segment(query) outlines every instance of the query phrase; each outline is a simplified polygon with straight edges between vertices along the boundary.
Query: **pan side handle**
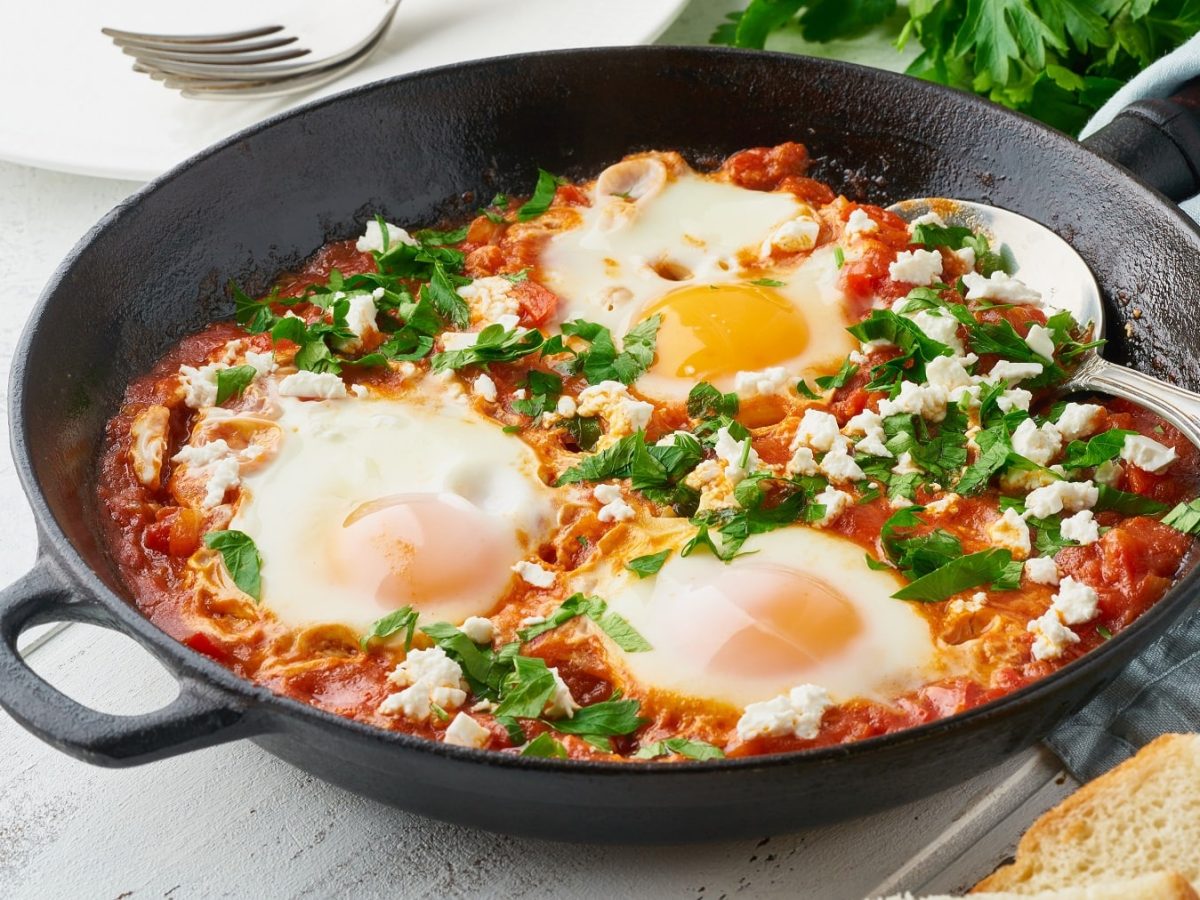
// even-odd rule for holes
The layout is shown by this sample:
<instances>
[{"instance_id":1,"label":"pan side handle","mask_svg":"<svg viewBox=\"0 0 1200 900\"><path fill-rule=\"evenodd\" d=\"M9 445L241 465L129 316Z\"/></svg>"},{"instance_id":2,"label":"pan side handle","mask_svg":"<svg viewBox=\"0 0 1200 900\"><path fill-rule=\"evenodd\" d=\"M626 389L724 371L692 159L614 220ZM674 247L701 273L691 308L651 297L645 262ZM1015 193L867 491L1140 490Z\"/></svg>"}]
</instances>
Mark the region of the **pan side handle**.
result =
<instances>
[{"instance_id":1,"label":"pan side handle","mask_svg":"<svg viewBox=\"0 0 1200 900\"><path fill-rule=\"evenodd\" d=\"M128 716L114 715L91 709L57 690L33 671L17 651L17 640L25 629L36 624L59 621L79 621L121 630L103 606L78 595L48 556L43 554L30 572L0 593L0 705L21 725L47 743L76 758L101 766L122 767L152 761L263 731L244 700L224 690L183 675L176 675L179 693L171 703L148 714Z\"/></svg>"},{"instance_id":2,"label":"pan side handle","mask_svg":"<svg viewBox=\"0 0 1200 900\"><path fill-rule=\"evenodd\" d=\"M1172 97L1141 100L1124 109L1108 125L1083 140L1085 146L1127 169L1138 178L1174 201L1179 202L1200 193L1200 77L1185 83Z\"/></svg>"}]
</instances>

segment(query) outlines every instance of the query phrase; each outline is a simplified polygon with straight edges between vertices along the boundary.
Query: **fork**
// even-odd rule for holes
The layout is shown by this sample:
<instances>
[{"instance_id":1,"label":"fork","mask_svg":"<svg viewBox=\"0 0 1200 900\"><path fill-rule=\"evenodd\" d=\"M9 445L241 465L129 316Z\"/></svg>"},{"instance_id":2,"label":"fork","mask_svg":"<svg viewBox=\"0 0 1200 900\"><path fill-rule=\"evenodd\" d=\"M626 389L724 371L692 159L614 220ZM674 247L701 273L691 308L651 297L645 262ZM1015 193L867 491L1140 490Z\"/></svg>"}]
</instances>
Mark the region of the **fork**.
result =
<instances>
[{"instance_id":1,"label":"fork","mask_svg":"<svg viewBox=\"0 0 1200 900\"><path fill-rule=\"evenodd\" d=\"M266 25L222 33L200 34L155 34L106 28L101 31L134 60L134 71L146 74L170 88L181 90L185 97L230 98L272 96L311 88L335 79L364 61L379 43L392 20L401 0L366 0L358 5L377 12L365 34L360 26L353 34L336 24L315 22L303 30L277 25ZM339 24L347 20L339 15Z\"/></svg>"}]
</instances>

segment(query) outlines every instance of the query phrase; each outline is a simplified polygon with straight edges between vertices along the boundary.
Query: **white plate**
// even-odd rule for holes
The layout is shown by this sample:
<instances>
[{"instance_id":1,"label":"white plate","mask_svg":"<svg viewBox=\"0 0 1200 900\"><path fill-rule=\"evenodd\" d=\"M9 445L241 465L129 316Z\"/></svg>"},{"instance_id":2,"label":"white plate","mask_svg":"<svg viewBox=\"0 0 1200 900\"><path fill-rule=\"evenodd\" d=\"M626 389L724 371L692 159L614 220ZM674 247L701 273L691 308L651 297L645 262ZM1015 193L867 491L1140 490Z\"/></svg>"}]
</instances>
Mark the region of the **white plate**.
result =
<instances>
[{"instance_id":1,"label":"white plate","mask_svg":"<svg viewBox=\"0 0 1200 900\"><path fill-rule=\"evenodd\" d=\"M250 0L205 0L202 4L153 0L5 0L0 5L0 33L7 36L0 58L0 159L73 173L137 180L151 179L204 147L262 119L323 96L394 75L458 61L543 49L632 44L652 41L670 24L685 0L403 0L387 36L365 64L341 80L308 93L253 101L188 101L131 69L131 60L99 32L102 26L168 33L220 31L266 23L295 21L300 6L336 11L339 3L326 0Z\"/></svg>"}]
</instances>

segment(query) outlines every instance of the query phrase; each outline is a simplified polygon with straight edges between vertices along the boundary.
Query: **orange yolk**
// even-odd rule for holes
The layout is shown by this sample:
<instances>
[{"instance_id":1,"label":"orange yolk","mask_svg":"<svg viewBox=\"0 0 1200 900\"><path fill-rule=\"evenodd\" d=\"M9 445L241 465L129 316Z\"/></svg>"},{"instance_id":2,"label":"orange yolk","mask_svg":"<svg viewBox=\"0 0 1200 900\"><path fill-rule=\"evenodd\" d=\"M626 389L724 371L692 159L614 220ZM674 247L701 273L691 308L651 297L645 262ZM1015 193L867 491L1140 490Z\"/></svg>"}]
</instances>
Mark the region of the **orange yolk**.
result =
<instances>
[{"instance_id":1,"label":"orange yolk","mask_svg":"<svg viewBox=\"0 0 1200 900\"><path fill-rule=\"evenodd\" d=\"M693 285L671 292L647 309L646 317L661 313L662 321L657 335L656 358L650 371L661 375L699 380L711 380L745 370L756 370L780 364L801 354L810 340L809 328L803 315L790 300L770 288L742 283L714 285Z\"/></svg>"},{"instance_id":2,"label":"orange yolk","mask_svg":"<svg viewBox=\"0 0 1200 900\"><path fill-rule=\"evenodd\" d=\"M708 669L714 673L746 676L768 676L784 672L800 672L842 652L862 631L862 620L854 604L825 581L794 569L765 562L743 566L738 572L718 577L713 587L746 616L729 629L727 638L715 648L708 662Z\"/></svg>"},{"instance_id":3,"label":"orange yolk","mask_svg":"<svg viewBox=\"0 0 1200 900\"><path fill-rule=\"evenodd\" d=\"M516 551L515 538L498 523L466 501L453 495L411 494L381 498L361 505L347 517L328 550L330 570L341 584L355 585L386 612L408 605L435 620L442 617L458 621L464 603L478 608L481 598L498 597L511 576L510 565Z\"/></svg>"}]
</instances>

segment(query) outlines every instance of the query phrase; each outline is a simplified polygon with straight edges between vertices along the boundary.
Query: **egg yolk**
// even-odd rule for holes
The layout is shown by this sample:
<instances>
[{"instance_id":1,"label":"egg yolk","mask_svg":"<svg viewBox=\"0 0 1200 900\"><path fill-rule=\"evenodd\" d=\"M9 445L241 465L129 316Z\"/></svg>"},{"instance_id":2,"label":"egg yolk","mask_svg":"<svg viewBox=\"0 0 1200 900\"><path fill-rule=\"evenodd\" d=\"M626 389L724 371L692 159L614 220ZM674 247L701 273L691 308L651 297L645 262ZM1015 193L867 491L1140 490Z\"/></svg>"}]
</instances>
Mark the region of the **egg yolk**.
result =
<instances>
[{"instance_id":1,"label":"egg yolk","mask_svg":"<svg viewBox=\"0 0 1200 900\"><path fill-rule=\"evenodd\" d=\"M511 578L510 564L518 554L515 537L474 505L454 494L409 494L381 498L358 506L346 519L328 548L330 572L340 584L351 585L386 612L408 605L435 621L439 616L456 620L465 601L471 605L470 615L482 604L489 607Z\"/></svg>"},{"instance_id":2,"label":"egg yolk","mask_svg":"<svg viewBox=\"0 0 1200 900\"><path fill-rule=\"evenodd\" d=\"M670 292L646 310L646 318L658 313L663 317L657 334L656 359L650 371L661 375L699 380L711 380L745 370L755 370L779 364L800 355L808 343L810 334L805 318L792 302L769 287L740 283L709 285L693 285Z\"/></svg>"},{"instance_id":3,"label":"egg yolk","mask_svg":"<svg viewBox=\"0 0 1200 900\"><path fill-rule=\"evenodd\" d=\"M741 567L739 571L720 576L712 587L744 614L708 659L708 669L716 674L767 676L787 672L801 672L844 650L861 633L863 624L857 606L828 583L810 574L779 565L760 563Z\"/></svg>"}]
</instances>

